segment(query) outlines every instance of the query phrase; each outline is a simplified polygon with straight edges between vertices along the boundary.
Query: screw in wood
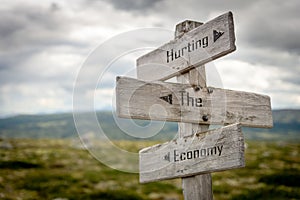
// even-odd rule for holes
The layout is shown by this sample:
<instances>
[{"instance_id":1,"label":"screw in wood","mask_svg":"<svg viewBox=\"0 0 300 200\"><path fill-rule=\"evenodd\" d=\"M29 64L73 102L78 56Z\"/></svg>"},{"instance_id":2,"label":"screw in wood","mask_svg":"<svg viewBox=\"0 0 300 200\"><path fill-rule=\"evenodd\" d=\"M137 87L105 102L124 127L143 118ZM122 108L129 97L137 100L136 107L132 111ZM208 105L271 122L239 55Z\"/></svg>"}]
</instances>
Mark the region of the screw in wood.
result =
<instances>
[{"instance_id":1,"label":"screw in wood","mask_svg":"<svg viewBox=\"0 0 300 200\"><path fill-rule=\"evenodd\" d=\"M213 89L209 87L208 86L207 91L209 94L213 93Z\"/></svg>"},{"instance_id":2,"label":"screw in wood","mask_svg":"<svg viewBox=\"0 0 300 200\"><path fill-rule=\"evenodd\" d=\"M199 91L201 88L198 86L193 86L194 91Z\"/></svg>"},{"instance_id":3,"label":"screw in wood","mask_svg":"<svg viewBox=\"0 0 300 200\"><path fill-rule=\"evenodd\" d=\"M204 120L202 121L206 121L204 122L208 121L208 116L207 115L203 115L202 119Z\"/></svg>"}]
</instances>

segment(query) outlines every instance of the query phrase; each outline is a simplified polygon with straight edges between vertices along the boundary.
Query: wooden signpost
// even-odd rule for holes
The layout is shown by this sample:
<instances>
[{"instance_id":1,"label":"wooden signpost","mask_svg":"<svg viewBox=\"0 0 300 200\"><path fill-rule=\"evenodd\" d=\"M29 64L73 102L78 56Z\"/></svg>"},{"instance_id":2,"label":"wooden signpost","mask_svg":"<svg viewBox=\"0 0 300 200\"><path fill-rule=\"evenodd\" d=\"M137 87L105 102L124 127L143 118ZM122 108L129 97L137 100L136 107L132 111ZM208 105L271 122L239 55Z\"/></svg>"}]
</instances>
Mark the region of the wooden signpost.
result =
<instances>
[{"instance_id":1,"label":"wooden signpost","mask_svg":"<svg viewBox=\"0 0 300 200\"><path fill-rule=\"evenodd\" d=\"M236 168L243 167L245 163L244 160L244 141L240 124L233 124L226 127L192 135L174 140L166 143L153 146L140 151L140 181L142 183L174 178L191 176L196 174L220 171Z\"/></svg>"},{"instance_id":2,"label":"wooden signpost","mask_svg":"<svg viewBox=\"0 0 300 200\"><path fill-rule=\"evenodd\" d=\"M137 74L139 79L146 80L166 80L179 74L188 71L196 66L202 65L208 62L232 52L236 49L235 45L235 41L233 19L232 12L226 13L182 35L183 32L177 33L183 37L178 37L170 42L147 54L137 59Z\"/></svg>"},{"instance_id":3,"label":"wooden signpost","mask_svg":"<svg viewBox=\"0 0 300 200\"><path fill-rule=\"evenodd\" d=\"M205 68L204 64L236 50L232 12L228 12L204 24L192 21L184 21L176 26L175 39L153 51L137 59L137 77L141 80L123 77L117 77L116 96L118 117L130 118L174 121L178 122L178 138L169 142L142 149L139 153L140 159L140 182L143 183L181 177L184 197L188 200L213 199L212 190L211 172L227 170L244 166L244 139L241 130L241 126L268 128L273 126L270 98L268 96L252 93L207 87L206 82ZM210 124L220 124L226 126L213 130L208 130ZM177 75L177 83L161 82Z\"/></svg>"},{"instance_id":4,"label":"wooden signpost","mask_svg":"<svg viewBox=\"0 0 300 200\"><path fill-rule=\"evenodd\" d=\"M230 124L238 122L244 126L265 128L272 127L272 122L270 100L268 96L252 93L214 88L194 89L190 84L168 83L159 81L153 82L145 82L140 80L124 77L117 77L116 94L118 113L119 117L128 118L162 120L178 122L183 122L207 124ZM154 105L158 106L156 110L151 107Z\"/></svg>"}]
</instances>

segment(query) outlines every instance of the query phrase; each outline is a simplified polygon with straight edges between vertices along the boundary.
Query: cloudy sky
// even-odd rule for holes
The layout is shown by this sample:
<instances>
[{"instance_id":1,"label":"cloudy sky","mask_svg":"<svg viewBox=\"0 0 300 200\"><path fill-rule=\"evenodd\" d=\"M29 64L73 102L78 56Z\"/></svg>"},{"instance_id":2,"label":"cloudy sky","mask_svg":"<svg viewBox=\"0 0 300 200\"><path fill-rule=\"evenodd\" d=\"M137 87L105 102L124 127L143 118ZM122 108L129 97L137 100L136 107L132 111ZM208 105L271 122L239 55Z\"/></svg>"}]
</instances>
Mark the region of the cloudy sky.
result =
<instances>
[{"instance_id":1,"label":"cloudy sky","mask_svg":"<svg viewBox=\"0 0 300 200\"><path fill-rule=\"evenodd\" d=\"M159 42L163 41L167 42L173 38L174 25L186 19L205 22L225 12L232 11L234 16L237 50L233 53L215 61L213 65L221 78L223 87L229 89L241 90L266 94L272 98L272 108L300 108L300 21L300 0L255 0L249 1L227 0L225 4L219 1L179 0L83 0L65 1L45 0L41 1L33 0L24 1L18 0L3 1L0 6L0 116L42 113L68 112L73 110L72 102L74 85L80 88L80 94L83 106L86 100L95 98L94 109L110 109L114 89L115 75L134 74L135 59L140 55L159 45L153 41ZM93 65L92 69L82 70L88 61ZM98 76L98 82L89 82L89 76ZM154 31L149 40L149 34L144 34L140 30ZM125 53L119 50L123 48L129 52L133 47L138 50ZM109 64L104 73L98 70ZM82 75L81 79L77 79L78 75ZM142 29L147 27L156 29ZM98 50L97 54L92 54Z\"/></svg>"}]
</instances>

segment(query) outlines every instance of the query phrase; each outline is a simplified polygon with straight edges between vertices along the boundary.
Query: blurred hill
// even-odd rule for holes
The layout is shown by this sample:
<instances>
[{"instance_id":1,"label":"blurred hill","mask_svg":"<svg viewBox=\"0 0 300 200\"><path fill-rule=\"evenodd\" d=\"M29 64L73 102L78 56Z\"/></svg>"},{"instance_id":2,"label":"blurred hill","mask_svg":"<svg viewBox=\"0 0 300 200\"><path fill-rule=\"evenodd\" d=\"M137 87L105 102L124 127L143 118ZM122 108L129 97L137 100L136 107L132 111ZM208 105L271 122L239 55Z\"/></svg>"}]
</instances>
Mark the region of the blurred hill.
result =
<instances>
[{"instance_id":1,"label":"blurred hill","mask_svg":"<svg viewBox=\"0 0 300 200\"><path fill-rule=\"evenodd\" d=\"M0 137L3 138L72 138L77 137L77 133L72 113L66 113L62 114L32 115L23 115L0 119ZM267 140L300 141L300 110L274 110L273 113L274 127L271 129L243 128L243 131L247 139L256 140ZM119 140L137 140L137 138L130 136L120 129L116 123L111 112L97 112L96 115L100 126L110 139ZM154 140L168 140L173 138L177 131L177 123L167 122L158 134L150 138ZM142 120L133 120L140 126L147 126L150 122ZM130 130L130 123L127 119L123 119L119 122L123 125L129 124L126 128ZM86 121L87 127L93 122ZM84 119L84 112L83 114L82 113Z\"/></svg>"},{"instance_id":2,"label":"blurred hill","mask_svg":"<svg viewBox=\"0 0 300 200\"><path fill-rule=\"evenodd\" d=\"M243 130L247 139L258 140L276 140L281 141L279 140L286 141L300 141L300 110L284 109L286 110L273 110L273 128L269 129L249 128L243 128Z\"/></svg>"},{"instance_id":3,"label":"blurred hill","mask_svg":"<svg viewBox=\"0 0 300 200\"><path fill-rule=\"evenodd\" d=\"M62 114L32 115L22 115L1 119L0 120L0 138L71 138L78 137L77 131L75 125L72 113L64 113ZM119 140L139 140L127 134L122 130L120 129L118 125L115 121L112 112L97 112L96 116L100 126L110 139ZM159 140L173 138L177 130L177 123L166 123L166 124L159 133L151 139L155 140ZM94 127L93 122L89 121L91 114L89 113L83 113L79 115L81 120L80 122L84 123L88 130L89 127ZM122 127L128 130L136 127L126 119L119 119L118 121L119 125L121 123ZM141 120L133 120L139 126L147 126L149 123L149 121Z\"/></svg>"}]
</instances>

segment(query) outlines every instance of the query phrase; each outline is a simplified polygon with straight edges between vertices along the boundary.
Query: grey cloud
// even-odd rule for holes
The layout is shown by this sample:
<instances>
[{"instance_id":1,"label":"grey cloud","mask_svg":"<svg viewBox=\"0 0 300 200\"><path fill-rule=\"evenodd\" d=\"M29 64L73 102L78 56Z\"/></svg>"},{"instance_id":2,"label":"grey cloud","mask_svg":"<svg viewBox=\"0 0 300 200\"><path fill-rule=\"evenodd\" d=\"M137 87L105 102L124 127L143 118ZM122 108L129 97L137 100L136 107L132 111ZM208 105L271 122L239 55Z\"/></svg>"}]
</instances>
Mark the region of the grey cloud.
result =
<instances>
[{"instance_id":1,"label":"grey cloud","mask_svg":"<svg viewBox=\"0 0 300 200\"><path fill-rule=\"evenodd\" d=\"M158 3L162 2L164 0L120 0L104 0L112 4L116 9L128 11L134 11L143 12L146 10L152 9Z\"/></svg>"},{"instance_id":2,"label":"grey cloud","mask_svg":"<svg viewBox=\"0 0 300 200\"><path fill-rule=\"evenodd\" d=\"M51 4L48 8L44 8L37 6L19 6L15 7L10 10L5 10L0 12L0 49L4 51L30 47L38 46L42 47L44 46L68 44L73 43L68 39L68 34L71 30L71 25L68 20L63 13L59 12L58 6Z\"/></svg>"},{"instance_id":3,"label":"grey cloud","mask_svg":"<svg viewBox=\"0 0 300 200\"><path fill-rule=\"evenodd\" d=\"M254 1L249 1L229 0L224 3L217 1L205 0L201 1L197 0L188 0L184 1L176 0L170 1L164 1L157 6L155 12L159 15L161 20L165 25L167 24L175 26L175 24L186 19L194 20L202 22L205 22L218 15L232 10L235 14L236 11L242 11L246 9L252 5Z\"/></svg>"},{"instance_id":4,"label":"grey cloud","mask_svg":"<svg viewBox=\"0 0 300 200\"><path fill-rule=\"evenodd\" d=\"M61 46L69 46L73 49L84 49L89 45L69 39L69 34L72 30L73 23L65 16L58 4L51 3L48 7L34 6L27 6L25 5L13 7L8 10L0 11L0 81L1 85L19 83L29 84L30 83L47 83L56 82L63 85L71 91L73 81L72 77L59 69L60 63L59 57L56 64L52 60L53 66L47 62L47 55L53 57L55 52L50 52L49 48ZM37 63L32 63L30 59L38 57L44 53L45 57L45 62ZM57 68L57 73L53 74L44 73L47 68ZM72 52L63 52L67 54L77 54L79 53L74 51Z\"/></svg>"},{"instance_id":5,"label":"grey cloud","mask_svg":"<svg viewBox=\"0 0 300 200\"><path fill-rule=\"evenodd\" d=\"M68 82L68 85L72 85L73 81L72 77L68 75L67 77L65 73L47 74L45 70L46 68L51 66L45 66L45 64L41 63L41 67L39 68L34 68L30 69L22 66L23 65L16 67L12 67L0 70L1 75L0 82L1 85L18 83L19 84L38 84L45 83L50 84L48 83L62 84L66 85Z\"/></svg>"},{"instance_id":6,"label":"grey cloud","mask_svg":"<svg viewBox=\"0 0 300 200\"><path fill-rule=\"evenodd\" d=\"M53 12L59 11L61 9L59 5L56 3L52 3L50 6L50 10Z\"/></svg>"},{"instance_id":7,"label":"grey cloud","mask_svg":"<svg viewBox=\"0 0 300 200\"><path fill-rule=\"evenodd\" d=\"M300 2L296 0L292 0L290 1L275 1L271 3L271 5L269 1L259 1L252 7L245 13L245 18L240 19L240 23L241 33L239 36L246 44L260 48L272 49L280 51L287 51L294 54L300 54L300 39L299 28L300 30L299 12Z\"/></svg>"},{"instance_id":8,"label":"grey cloud","mask_svg":"<svg viewBox=\"0 0 300 200\"><path fill-rule=\"evenodd\" d=\"M297 86L297 87L300 93L300 88L298 87L300 84L299 74L298 71L296 75L296 73L290 74L287 76L281 79L283 80L281 81L288 82L293 85L296 86Z\"/></svg>"}]
</instances>

